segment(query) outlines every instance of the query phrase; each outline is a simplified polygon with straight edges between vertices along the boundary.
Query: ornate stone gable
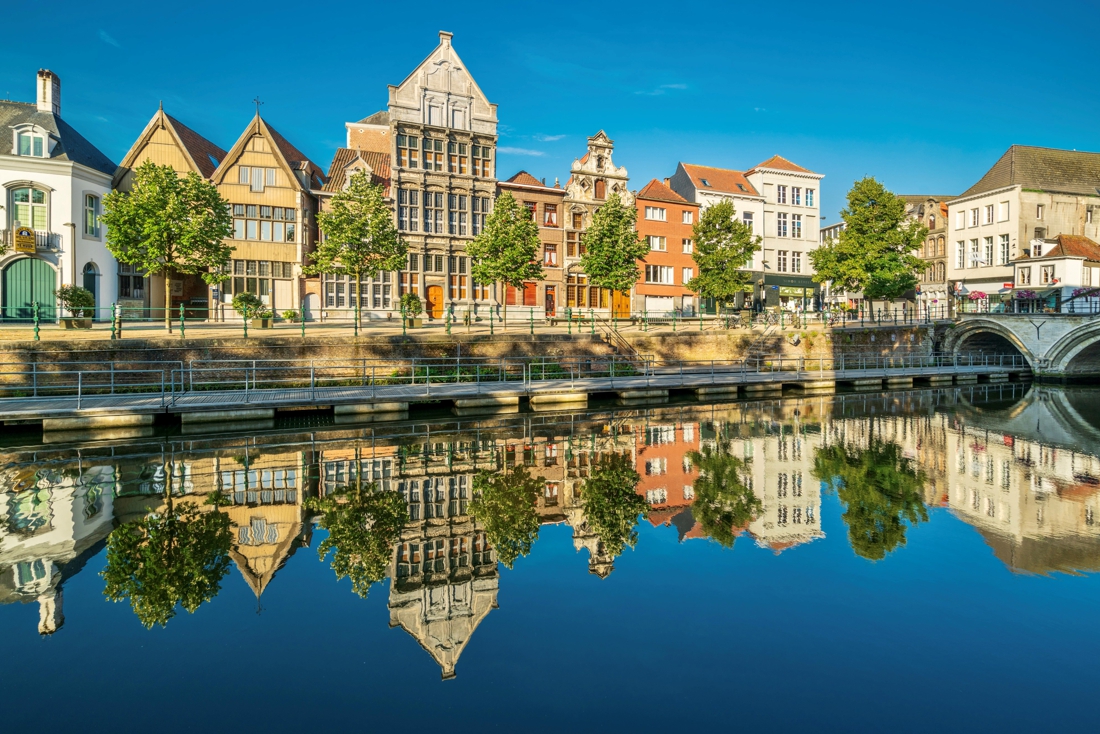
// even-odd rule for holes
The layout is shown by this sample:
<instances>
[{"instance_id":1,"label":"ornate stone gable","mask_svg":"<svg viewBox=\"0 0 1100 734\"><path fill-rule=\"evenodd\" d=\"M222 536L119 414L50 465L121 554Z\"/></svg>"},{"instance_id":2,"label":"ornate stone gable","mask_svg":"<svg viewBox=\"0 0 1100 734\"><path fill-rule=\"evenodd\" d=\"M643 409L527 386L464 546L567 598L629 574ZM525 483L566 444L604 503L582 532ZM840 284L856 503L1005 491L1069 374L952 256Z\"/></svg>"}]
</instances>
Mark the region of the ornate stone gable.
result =
<instances>
[{"instance_id":1,"label":"ornate stone gable","mask_svg":"<svg viewBox=\"0 0 1100 734\"><path fill-rule=\"evenodd\" d=\"M571 175L566 185L567 202L578 204L600 206L610 195L617 194L626 206L633 206L634 198L628 187L629 176L626 167L616 167L612 160L614 143L602 129L595 135L588 138L588 150L583 157L574 161L570 171Z\"/></svg>"},{"instance_id":2,"label":"ornate stone gable","mask_svg":"<svg viewBox=\"0 0 1100 734\"><path fill-rule=\"evenodd\" d=\"M451 45L452 34L440 31L440 45L399 85L389 87L389 110L391 122L400 122L495 135L497 122L497 106L489 102Z\"/></svg>"}]
</instances>

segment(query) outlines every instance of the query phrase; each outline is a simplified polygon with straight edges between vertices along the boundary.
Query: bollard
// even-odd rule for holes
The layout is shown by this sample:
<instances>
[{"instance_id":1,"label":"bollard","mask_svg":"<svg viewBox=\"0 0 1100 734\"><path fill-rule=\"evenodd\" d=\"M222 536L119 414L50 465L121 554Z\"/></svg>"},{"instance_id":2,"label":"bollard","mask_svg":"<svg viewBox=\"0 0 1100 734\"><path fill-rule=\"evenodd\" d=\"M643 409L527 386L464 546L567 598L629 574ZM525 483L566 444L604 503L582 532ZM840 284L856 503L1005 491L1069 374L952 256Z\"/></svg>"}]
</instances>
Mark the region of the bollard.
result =
<instances>
[{"instance_id":1,"label":"bollard","mask_svg":"<svg viewBox=\"0 0 1100 734\"><path fill-rule=\"evenodd\" d=\"M184 305L182 302L179 307L180 331L180 336L181 340L185 338L185 326Z\"/></svg>"}]
</instances>

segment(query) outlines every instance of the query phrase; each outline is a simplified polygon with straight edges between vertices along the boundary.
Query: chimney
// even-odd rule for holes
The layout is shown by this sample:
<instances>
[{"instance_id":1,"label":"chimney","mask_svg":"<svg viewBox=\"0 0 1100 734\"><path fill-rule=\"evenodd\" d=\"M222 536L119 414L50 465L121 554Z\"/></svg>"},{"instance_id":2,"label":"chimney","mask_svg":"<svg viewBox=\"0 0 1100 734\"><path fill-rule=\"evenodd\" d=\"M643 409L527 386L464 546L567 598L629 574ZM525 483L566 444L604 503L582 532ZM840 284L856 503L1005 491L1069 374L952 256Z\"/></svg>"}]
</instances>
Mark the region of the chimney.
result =
<instances>
[{"instance_id":1,"label":"chimney","mask_svg":"<svg viewBox=\"0 0 1100 734\"><path fill-rule=\"evenodd\" d=\"M663 180L663 182L665 186L670 188L670 178L666 176Z\"/></svg>"},{"instance_id":2,"label":"chimney","mask_svg":"<svg viewBox=\"0 0 1100 734\"><path fill-rule=\"evenodd\" d=\"M541 181L542 185L545 186L546 184L546 178L542 176Z\"/></svg>"},{"instance_id":3,"label":"chimney","mask_svg":"<svg viewBox=\"0 0 1100 734\"><path fill-rule=\"evenodd\" d=\"M441 44L449 46L454 33L440 30L439 33L439 39Z\"/></svg>"},{"instance_id":4,"label":"chimney","mask_svg":"<svg viewBox=\"0 0 1100 734\"><path fill-rule=\"evenodd\" d=\"M37 111L51 113L60 117L61 101L61 85L59 77L49 70L39 69L37 76Z\"/></svg>"}]
</instances>

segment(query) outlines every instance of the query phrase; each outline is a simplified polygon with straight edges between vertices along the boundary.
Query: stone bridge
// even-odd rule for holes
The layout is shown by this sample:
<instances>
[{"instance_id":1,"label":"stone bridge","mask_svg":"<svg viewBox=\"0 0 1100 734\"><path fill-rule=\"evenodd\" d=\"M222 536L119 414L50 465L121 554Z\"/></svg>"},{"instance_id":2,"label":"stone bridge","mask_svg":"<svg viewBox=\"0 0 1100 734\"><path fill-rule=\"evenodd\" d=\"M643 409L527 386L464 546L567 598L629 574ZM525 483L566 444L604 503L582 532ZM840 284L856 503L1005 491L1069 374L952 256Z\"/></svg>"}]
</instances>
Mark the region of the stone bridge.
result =
<instances>
[{"instance_id":1,"label":"stone bridge","mask_svg":"<svg viewBox=\"0 0 1100 734\"><path fill-rule=\"evenodd\" d=\"M958 323L947 331L941 351L957 353L1020 353L1027 359L1036 378L1057 381L1100 381L1100 315L1039 314L962 314Z\"/></svg>"}]
</instances>

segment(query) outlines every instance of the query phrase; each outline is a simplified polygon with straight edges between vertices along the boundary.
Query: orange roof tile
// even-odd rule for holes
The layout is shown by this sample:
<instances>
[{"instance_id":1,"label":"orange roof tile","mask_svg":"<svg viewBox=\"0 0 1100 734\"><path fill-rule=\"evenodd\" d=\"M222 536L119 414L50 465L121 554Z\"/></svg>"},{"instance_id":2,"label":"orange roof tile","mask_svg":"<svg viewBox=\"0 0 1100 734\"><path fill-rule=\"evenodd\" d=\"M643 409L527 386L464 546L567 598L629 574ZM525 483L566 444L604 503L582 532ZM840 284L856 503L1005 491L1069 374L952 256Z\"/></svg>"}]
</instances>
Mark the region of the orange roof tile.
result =
<instances>
[{"instance_id":1,"label":"orange roof tile","mask_svg":"<svg viewBox=\"0 0 1100 734\"><path fill-rule=\"evenodd\" d=\"M1043 257L1067 256L1072 257L1083 257L1091 261L1100 262L1100 246L1096 242L1085 236L1061 234L1053 239L1058 243L1048 251L1043 253Z\"/></svg>"},{"instance_id":2,"label":"orange roof tile","mask_svg":"<svg viewBox=\"0 0 1100 734\"><path fill-rule=\"evenodd\" d=\"M326 180L322 190L328 192L337 192L343 190L345 184L347 167L358 158L364 161L370 168L372 172L372 183L379 184L384 187L386 195L389 195L391 173L390 168L390 154L371 151L365 151L357 149L338 148L330 166Z\"/></svg>"},{"instance_id":3,"label":"orange roof tile","mask_svg":"<svg viewBox=\"0 0 1100 734\"><path fill-rule=\"evenodd\" d=\"M518 185L529 186L545 187L545 184L524 170L521 170L505 182L508 183L513 183Z\"/></svg>"},{"instance_id":4,"label":"orange roof tile","mask_svg":"<svg viewBox=\"0 0 1100 734\"><path fill-rule=\"evenodd\" d=\"M639 191L635 198L639 199L652 200L685 204L691 204L688 201L657 179L652 179L648 184Z\"/></svg>"},{"instance_id":5,"label":"orange roof tile","mask_svg":"<svg viewBox=\"0 0 1100 734\"><path fill-rule=\"evenodd\" d=\"M746 178L744 172L698 165L682 163L683 168L698 189L715 191L725 193L759 196L759 194Z\"/></svg>"},{"instance_id":6,"label":"orange roof tile","mask_svg":"<svg viewBox=\"0 0 1100 734\"><path fill-rule=\"evenodd\" d=\"M750 173L758 169L764 168L776 170L782 170L805 173L814 173L778 155L774 156L750 169Z\"/></svg>"},{"instance_id":7,"label":"orange roof tile","mask_svg":"<svg viewBox=\"0 0 1100 734\"><path fill-rule=\"evenodd\" d=\"M210 178L216 168L228 154L218 146L196 132L184 125L177 119L165 113L165 116L174 128L180 140L198 167L201 175L205 178Z\"/></svg>"}]
</instances>

